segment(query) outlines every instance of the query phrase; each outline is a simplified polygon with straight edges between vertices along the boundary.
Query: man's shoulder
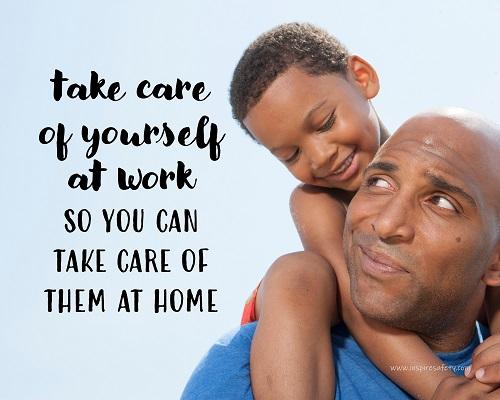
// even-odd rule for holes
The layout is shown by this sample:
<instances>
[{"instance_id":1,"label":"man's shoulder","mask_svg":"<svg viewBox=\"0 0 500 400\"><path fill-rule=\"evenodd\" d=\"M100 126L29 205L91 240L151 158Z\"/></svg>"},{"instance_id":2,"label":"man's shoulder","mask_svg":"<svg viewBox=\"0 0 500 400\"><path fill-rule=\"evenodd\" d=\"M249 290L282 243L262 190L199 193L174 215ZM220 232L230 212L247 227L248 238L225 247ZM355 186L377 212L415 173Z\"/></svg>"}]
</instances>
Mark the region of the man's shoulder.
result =
<instances>
[{"instance_id":1,"label":"man's shoulder","mask_svg":"<svg viewBox=\"0 0 500 400\"><path fill-rule=\"evenodd\" d=\"M250 346L252 340L254 335L257 324L257 322L253 322L241 326L232 330L220 338L215 344L219 346L236 347L242 347Z\"/></svg>"},{"instance_id":2,"label":"man's shoulder","mask_svg":"<svg viewBox=\"0 0 500 400\"><path fill-rule=\"evenodd\" d=\"M336 399L369 399L376 398L399 399L407 399L412 398L382 373L368 357L354 339L345 325L341 324L333 329L332 339L335 361L337 382L336 393ZM466 366L470 365L473 351L481 341L490 334L485 327L478 323L471 341L466 347L456 352L448 353L437 353L443 362L443 368L451 370L458 375L462 375ZM420 366L396 365L392 367L398 371L405 371L418 373L419 368L432 368L432 366Z\"/></svg>"},{"instance_id":3,"label":"man's shoulder","mask_svg":"<svg viewBox=\"0 0 500 400\"><path fill-rule=\"evenodd\" d=\"M193 373L182 395L182 400L222 399L236 399L249 400L253 399L251 388L249 367L251 342L256 328L256 323L250 323L236 329L221 337L210 349Z\"/></svg>"},{"instance_id":4,"label":"man's shoulder","mask_svg":"<svg viewBox=\"0 0 500 400\"><path fill-rule=\"evenodd\" d=\"M369 400L376 398L380 398L398 400L404 400L412 398L388 378L376 367L364 352L352 336L345 325L340 324L332 330L332 342L334 355L336 378L336 400L348 399Z\"/></svg>"},{"instance_id":5,"label":"man's shoulder","mask_svg":"<svg viewBox=\"0 0 500 400\"><path fill-rule=\"evenodd\" d=\"M257 322L244 325L229 332L216 341L214 345L210 349L204 359L205 360L216 360L222 357L226 363L232 360L241 363L241 359L249 359L249 355L252 341L255 331Z\"/></svg>"}]
</instances>

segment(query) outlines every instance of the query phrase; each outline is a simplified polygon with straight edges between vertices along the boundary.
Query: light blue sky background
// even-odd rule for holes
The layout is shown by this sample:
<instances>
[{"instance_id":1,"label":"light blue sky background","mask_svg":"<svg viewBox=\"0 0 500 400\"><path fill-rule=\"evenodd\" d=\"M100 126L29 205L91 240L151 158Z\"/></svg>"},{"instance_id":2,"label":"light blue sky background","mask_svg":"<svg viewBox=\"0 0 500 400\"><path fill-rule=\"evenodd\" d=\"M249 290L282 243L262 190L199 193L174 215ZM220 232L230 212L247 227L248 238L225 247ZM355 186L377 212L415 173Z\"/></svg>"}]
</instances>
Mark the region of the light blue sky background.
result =
<instances>
[{"instance_id":1,"label":"light blue sky background","mask_svg":"<svg viewBox=\"0 0 500 400\"><path fill-rule=\"evenodd\" d=\"M362 55L380 72L382 91L373 103L391 131L412 114L436 106L453 105L471 108L499 122L500 56L500 3L493 1L327 1L235 2L215 0L208 2L113 1L59 2L2 2L0 9L0 86L1 176L0 363L0 400L117 399L177 399L194 366L215 339L238 324L244 301L276 256L301 248L288 212L288 195L297 182L262 148L251 142L232 119L227 99L228 86L234 66L246 46L261 32L286 21L307 21L320 25L338 36L352 51ZM69 190L65 182L70 173L91 167L77 136L82 124L140 129L146 122L159 124L166 121L175 127L194 124L201 114L207 114L228 135L222 143L222 160L212 163L205 151L164 149L157 145L134 150L116 144L101 148L97 157L109 169L99 193ZM210 247L207 272L189 275L177 270L169 274L121 274L112 269L113 256L120 248L158 248ZM172 168L178 159L184 160L199 180L196 191L162 190L123 192L116 188L113 171L118 167L151 169ZM57 67L75 81L87 82L92 69L111 81L118 80L129 94L122 102L52 100L49 80ZM152 288L217 288L218 314L185 313L156 315L150 311ZM105 288L107 313L47 314L43 290L47 288ZM200 105L189 99L180 102L140 101L133 96L135 84L143 79L159 82L174 82L177 77L195 82L203 79L213 94ZM107 248L108 274L58 274L55 270L52 248ZM155 210L195 207L199 210L200 228L197 234L159 234L151 227ZM103 234L98 212L103 208L144 208L148 219L143 233ZM66 162L56 161L54 145L42 146L37 139L40 128L62 121L75 133ZM65 208L88 208L94 212L94 224L87 234L68 234L63 230ZM144 288L143 311L137 314L119 314L113 311L120 288Z\"/></svg>"}]
</instances>

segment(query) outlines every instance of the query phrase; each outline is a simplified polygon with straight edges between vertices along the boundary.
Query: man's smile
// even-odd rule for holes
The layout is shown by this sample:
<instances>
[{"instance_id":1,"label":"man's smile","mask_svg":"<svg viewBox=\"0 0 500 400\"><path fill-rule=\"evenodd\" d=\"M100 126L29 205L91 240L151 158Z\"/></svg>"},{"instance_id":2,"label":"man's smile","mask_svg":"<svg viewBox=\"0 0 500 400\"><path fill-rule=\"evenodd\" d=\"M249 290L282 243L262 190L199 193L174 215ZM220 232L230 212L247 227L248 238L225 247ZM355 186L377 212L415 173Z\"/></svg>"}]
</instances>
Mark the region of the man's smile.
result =
<instances>
[{"instance_id":1,"label":"man's smile","mask_svg":"<svg viewBox=\"0 0 500 400\"><path fill-rule=\"evenodd\" d=\"M373 249L360 245L359 244L360 254L360 262L363 272L374 277L378 278L382 277L389 278L402 274L407 274L408 272L399 261L379 250Z\"/></svg>"}]
</instances>

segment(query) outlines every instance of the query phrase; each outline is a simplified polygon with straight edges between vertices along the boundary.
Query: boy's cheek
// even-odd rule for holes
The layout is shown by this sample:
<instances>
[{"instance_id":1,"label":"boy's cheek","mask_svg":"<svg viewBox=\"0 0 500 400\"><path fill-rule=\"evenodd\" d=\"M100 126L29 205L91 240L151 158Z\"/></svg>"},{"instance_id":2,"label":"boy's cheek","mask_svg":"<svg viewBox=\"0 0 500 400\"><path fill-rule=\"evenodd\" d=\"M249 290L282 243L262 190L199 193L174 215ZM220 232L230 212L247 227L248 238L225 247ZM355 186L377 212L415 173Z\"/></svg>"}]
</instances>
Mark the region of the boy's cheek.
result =
<instances>
[{"instance_id":1,"label":"boy's cheek","mask_svg":"<svg viewBox=\"0 0 500 400\"><path fill-rule=\"evenodd\" d=\"M283 163L290 173L297 179L303 183L314 185L317 185L314 181L313 177L310 171L304 166L299 162L298 163L290 165Z\"/></svg>"}]
</instances>

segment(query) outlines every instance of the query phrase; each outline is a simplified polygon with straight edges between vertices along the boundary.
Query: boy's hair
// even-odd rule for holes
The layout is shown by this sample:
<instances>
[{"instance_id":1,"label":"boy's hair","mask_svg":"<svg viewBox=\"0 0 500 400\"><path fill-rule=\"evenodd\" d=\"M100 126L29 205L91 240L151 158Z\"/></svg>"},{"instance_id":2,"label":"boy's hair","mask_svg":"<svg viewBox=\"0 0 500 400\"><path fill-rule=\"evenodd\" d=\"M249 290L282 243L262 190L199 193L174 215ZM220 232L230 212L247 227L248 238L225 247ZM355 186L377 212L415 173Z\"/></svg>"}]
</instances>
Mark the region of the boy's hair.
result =
<instances>
[{"instance_id":1,"label":"boy's hair","mask_svg":"<svg viewBox=\"0 0 500 400\"><path fill-rule=\"evenodd\" d=\"M243 123L248 112L260 99L265 90L272 84L277 77L293 65L312 75L320 75L330 73L345 73L347 69L348 52L344 45L326 31L308 23L288 23L280 25L258 37L246 50L236 66L230 86L230 100L233 116L247 133L252 136Z\"/></svg>"}]
</instances>

